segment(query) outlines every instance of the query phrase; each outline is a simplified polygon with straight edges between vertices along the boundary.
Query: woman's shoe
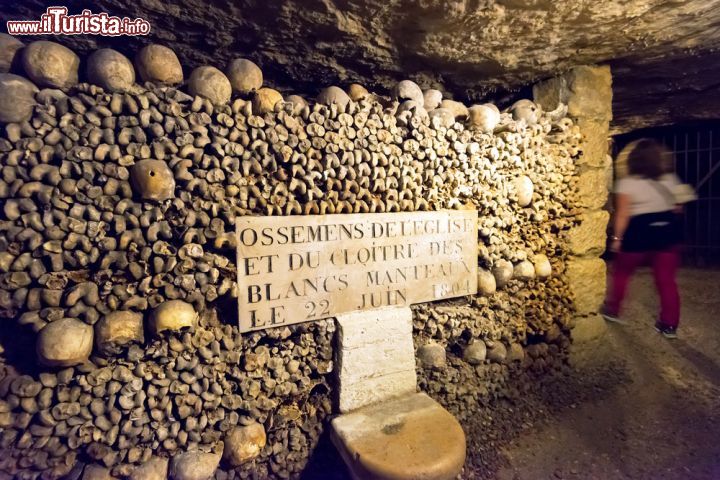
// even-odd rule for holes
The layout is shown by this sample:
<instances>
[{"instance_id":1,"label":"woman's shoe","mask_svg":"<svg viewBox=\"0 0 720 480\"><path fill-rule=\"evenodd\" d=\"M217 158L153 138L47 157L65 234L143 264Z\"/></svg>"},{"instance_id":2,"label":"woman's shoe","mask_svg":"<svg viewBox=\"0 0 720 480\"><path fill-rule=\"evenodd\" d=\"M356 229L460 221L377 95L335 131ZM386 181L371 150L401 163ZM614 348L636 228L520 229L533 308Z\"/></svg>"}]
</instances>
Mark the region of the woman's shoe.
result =
<instances>
[{"instance_id":1,"label":"woman's shoe","mask_svg":"<svg viewBox=\"0 0 720 480\"><path fill-rule=\"evenodd\" d=\"M677 339L677 327L671 327L660 323L655 323L655 329L666 338L671 339Z\"/></svg>"},{"instance_id":2,"label":"woman's shoe","mask_svg":"<svg viewBox=\"0 0 720 480\"><path fill-rule=\"evenodd\" d=\"M617 315L609 313L607 309L603 307L601 314L605 320L614 323L621 324L625 324L626 322L618 317Z\"/></svg>"}]
</instances>

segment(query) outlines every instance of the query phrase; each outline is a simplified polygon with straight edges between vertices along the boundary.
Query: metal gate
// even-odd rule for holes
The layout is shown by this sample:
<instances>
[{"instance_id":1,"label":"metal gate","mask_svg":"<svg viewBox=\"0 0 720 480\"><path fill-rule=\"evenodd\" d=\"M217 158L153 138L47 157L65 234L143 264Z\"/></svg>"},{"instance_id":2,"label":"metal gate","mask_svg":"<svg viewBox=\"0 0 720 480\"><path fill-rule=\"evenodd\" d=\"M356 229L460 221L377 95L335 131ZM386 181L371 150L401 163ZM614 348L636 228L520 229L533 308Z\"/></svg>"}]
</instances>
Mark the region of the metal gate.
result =
<instances>
[{"instance_id":1,"label":"metal gate","mask_svg":"<svg viewBox=\"0 0 720 480\"><path fill-rule=\"evenodd\" d=\"M627 143L638 138L652 138L664 143L674 154L675 171L682 180L695 187L699 200L686 205L684 218L685 238L683 264L701 267L720 266L720 120L698 124L683 125L638 131L614 137L614 154L620 151Z\"/></svg>"}]
</instances>

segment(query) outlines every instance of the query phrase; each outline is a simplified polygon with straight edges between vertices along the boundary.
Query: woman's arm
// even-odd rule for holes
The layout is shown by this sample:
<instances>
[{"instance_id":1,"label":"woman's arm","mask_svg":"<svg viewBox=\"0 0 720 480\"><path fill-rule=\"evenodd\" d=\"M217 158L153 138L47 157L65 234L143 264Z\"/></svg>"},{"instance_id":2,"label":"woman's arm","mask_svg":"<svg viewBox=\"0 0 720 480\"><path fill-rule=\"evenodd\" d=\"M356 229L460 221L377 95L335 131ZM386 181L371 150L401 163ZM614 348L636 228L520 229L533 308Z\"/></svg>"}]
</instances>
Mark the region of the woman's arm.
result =
<instances>
[{"instance_id":1,"label":"woman's arm","mask_svg":"<svg viewBox=\"0 0 720 480\"><path fill-rule=\"evenodd\" d=\"M628 194L618 193L616 195L616 209L614 215L614 236L612 237L611 250L614 251L619 251L622 243L623 236L628 225L630 217L629 210L630 212L630 197Z\"/></svg>"}]
</instances>

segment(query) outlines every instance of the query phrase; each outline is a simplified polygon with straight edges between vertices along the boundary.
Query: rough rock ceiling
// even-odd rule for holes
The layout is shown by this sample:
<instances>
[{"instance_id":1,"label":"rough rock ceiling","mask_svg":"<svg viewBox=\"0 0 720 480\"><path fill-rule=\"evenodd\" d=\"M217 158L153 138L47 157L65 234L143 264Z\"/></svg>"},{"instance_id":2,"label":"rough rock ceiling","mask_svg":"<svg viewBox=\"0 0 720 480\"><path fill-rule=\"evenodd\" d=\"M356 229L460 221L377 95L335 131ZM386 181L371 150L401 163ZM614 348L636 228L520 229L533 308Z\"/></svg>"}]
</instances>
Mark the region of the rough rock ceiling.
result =
<instances>
[{"instance_id":1,"label":"rough rock ceiling","mask_svg":"<svg viewBox=\"0 0 720 480\"><path fill-rule=\"evenodd\" d=\"M78 13L84 8L122 16L140 16L150 21L153 30L149 38L63 37L55 40L74 47L80 54L98 46L110 46L130 55L143 44L153 40L174 47L187 69L205 63L222 67L230 57L243 56L255 60L264 70L268 83L282 90L313 94L323 86L356 82L383 91L402 78L412 78L425 87L435 87L460 100L507 99L524 86L577 65L608 63L614 68L615 132L700 118L716 118L720 94L720 0L428 0L406 1L378 0L286 0L282 1L178 0L98 0L91 3L67 1L70 13ZM2 19L37 19L48 4L35 0L0 3Z\"/></svg>"}]
</instances>

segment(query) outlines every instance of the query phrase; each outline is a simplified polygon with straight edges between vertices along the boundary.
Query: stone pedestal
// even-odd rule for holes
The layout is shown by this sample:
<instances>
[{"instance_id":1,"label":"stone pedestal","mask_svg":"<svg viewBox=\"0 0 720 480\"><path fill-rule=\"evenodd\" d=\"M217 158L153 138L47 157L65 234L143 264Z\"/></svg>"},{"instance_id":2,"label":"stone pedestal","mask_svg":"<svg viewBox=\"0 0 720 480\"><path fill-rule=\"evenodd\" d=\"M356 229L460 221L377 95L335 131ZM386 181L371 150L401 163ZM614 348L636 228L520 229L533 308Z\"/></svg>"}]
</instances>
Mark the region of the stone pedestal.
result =
<instances>
[{"instance_id":1,"label":"stone pedestal","mask_svg":"<svg viewBox=\"0 0 720 480\"><path fill-rule=\"evenodd\" d=\"M604 252L606 241L606 232L609 215L604 209L608 199L608 193L612 179L612 163L608 153L609 123L612 117L612 79L609 66L595 67L584 66L575 68L564 75L536 84L533 89L535 101L546 110L555 109L560 102L568 105L568 113L579 128L582 135L581 154L577 160L577 203L582 212L579 216L579 225L570 230L567 238L572 256L568 261L566 273L576 310L575 327L572 334L573 341L578 344L604 334L605 328L601 318L597 313L600 309L605 296L606 284L606 269L604 261L598 257Z\"/></svg>"},{"instance_id":2,"label":"stone pedestal","mask_svg":"<svg viewBox=\"0 0 720 480\"><path fill-rule=\"evenodd\" d=\"M354 479L404 479L447 480L455 478L461 472L465 459L466 444L464 432L456 419L439 404L423 393L417 393L386 402L376 406L370 406L336 418L332 422L332 440L344 459Z\"/></svg>"},{"instance_id":3,"label":"stone pedestal","mask_svg":"<svg viewBox=\"0 0 720 480\"><path fill-rule=\"evenodd\" d=\"M407 307L370 310L337 316L337 365L339 392L338 409L343 414L332 420L331 437L354 479L377 479L400 480L404 479L451 480L461 472L465 459L465 436L457 420L439 404L423 393L416 393L415 357L412 336L412 311Z\"/></svg>"}]
</instances>

